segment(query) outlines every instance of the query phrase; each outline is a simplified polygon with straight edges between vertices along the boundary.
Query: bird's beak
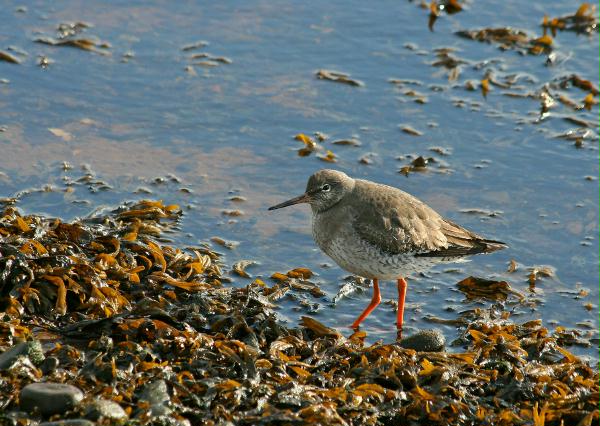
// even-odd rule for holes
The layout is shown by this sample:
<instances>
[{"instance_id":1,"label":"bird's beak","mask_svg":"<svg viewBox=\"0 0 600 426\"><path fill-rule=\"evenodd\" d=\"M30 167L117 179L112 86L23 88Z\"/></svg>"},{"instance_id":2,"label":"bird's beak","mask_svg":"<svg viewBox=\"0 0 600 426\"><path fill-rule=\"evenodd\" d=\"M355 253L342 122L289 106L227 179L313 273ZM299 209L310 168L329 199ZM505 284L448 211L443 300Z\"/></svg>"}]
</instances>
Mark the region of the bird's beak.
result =
<instances>
[{"instance_id":1,"label":"bird's beak","mask_svg":"<svg viewBox=\"0 0 600 426\"><path fill-rule=\"evenodd\" d=\"M309 203L311 198L309 194L307 193L306 193L294 198L293 198L289 200L268 208L268 210L273 210L278 209L297 204L302 203Z\"/></svg>"}]
</instances>

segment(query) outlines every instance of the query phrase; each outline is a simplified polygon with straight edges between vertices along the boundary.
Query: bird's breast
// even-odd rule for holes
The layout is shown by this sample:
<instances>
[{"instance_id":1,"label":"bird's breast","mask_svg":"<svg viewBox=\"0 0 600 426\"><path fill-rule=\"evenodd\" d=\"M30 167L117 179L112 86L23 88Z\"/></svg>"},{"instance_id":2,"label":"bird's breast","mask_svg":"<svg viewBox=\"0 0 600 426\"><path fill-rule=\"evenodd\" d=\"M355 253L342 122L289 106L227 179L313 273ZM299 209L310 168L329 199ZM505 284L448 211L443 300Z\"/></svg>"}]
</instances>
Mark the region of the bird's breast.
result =
<instances>
[{"instance_id":1,"label":"bird's breast","mask_svg":"<svg viewBox=\"0 0 600 426\"><path fill-rule=\"evenodd\" d=\"M322 250L327 254L331 245L331 241L337 230L333 223L332 223L326 218L329 216L324 213L317 213L313 215L312 222L312 232L313 238L318 246Z\"/></svg>"}]
</instances>

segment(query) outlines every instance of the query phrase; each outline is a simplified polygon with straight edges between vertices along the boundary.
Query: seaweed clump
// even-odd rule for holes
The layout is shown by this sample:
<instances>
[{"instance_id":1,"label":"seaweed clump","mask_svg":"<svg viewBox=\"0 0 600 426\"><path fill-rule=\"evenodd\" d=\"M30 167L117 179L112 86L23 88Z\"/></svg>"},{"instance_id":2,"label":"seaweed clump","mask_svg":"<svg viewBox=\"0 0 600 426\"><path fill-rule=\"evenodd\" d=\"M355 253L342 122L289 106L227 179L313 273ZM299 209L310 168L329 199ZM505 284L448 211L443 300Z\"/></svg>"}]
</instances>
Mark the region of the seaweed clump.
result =
<instances>
[{"instance_id":1,"label":"seaweed clump","mask_svg":"<svg viewBox=\"0 0 600 426\"><path fill-rule=\"evenodd\" d=\"M538 320L518 325L510 321L506 313L493 310L473 310L464 324L461 352L418 352L396 344L364 344L366 333L358 331L349 337L306 316L298 328L283 327L277 320L272 295L298 271L291 271L272 287L257 279L244 288L225 287L220 256L204 246L181 249L168 245L162 235L173 230L181 216L178 208L154 201L144 201L106 214L71 223L34 215L24 216L12 207L5 208L0 219L0 291L5 312L0 318L0 359L0 403L2 424L33 424L40 420L87 418L104 424L243 425L346 425L427 424L522 425L598 424L598 372L564 348L562 335L550 333ZM48 413L23 408L23 389L35 382L73 385L85 394L63 411ZM29 349L13 359L7 359L24 342ZM118 411L118 416L99 408L98 400Z\"/></svg>"}]
</instances>

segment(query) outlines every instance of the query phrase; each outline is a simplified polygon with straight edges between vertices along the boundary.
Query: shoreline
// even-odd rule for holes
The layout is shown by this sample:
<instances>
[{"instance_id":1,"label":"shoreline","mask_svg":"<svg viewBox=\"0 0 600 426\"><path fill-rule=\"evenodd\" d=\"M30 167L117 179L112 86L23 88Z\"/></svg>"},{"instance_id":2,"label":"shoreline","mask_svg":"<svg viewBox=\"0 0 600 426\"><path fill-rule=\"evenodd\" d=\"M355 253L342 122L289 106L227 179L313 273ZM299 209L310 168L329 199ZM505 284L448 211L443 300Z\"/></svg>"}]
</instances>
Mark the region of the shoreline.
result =
<instances>
[{"instance_id":1,"label":"shoreline","mask_svg":"<svg viewBox=\"0 0 600 426\"><path fill-rule=\"evenodd\" d=\"M307 316L300 327L284 327L276 319L277 289L285 287L285 281L271 287L258 279L241 289L222 285L223 270L231 268L206 246L185 250L161 242L161 235L179 222L179 207L154 200L122 206L110 213L69 223L34 215L22 215L12 207L5 207L0 224L0 292L5 309L0 324L0 380L7 386L0 397L1 416L8 421L73 419L99 421L103 424L398 424L525 424L598 424L598 370L568 352L569 333L551 332L537 320L516 325L505 311L478 308L462 318L462 352L418 352L395 343L366 345L364 331L347 336ZM50 386L67 402L46 407ZM43 383L41 391L30 384Z\"/></svg>"}]
</instances>

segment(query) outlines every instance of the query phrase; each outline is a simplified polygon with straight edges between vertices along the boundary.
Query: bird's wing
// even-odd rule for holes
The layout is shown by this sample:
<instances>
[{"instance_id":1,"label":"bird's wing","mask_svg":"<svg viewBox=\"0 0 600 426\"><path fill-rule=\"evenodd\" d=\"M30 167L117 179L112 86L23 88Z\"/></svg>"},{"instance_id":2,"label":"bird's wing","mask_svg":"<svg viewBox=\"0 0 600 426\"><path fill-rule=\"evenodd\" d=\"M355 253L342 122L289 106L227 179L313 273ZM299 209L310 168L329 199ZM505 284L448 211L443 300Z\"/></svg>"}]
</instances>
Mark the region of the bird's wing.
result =
<instances>
[{"instance_id":1,"label":"bird's wing","mask_svg":"<svg viewBox=\"0 0 600 426\"><path fill-rule=\"evenodd\" d=\"M485 238L466 229L447 219L442 218L441 231L445 236L448 243L447 247L432 251L420 253L417 256L444 257L450 257L484 253L490 253L494 251L506 248L506 244L502 242Z\"/></svg>"},{"instance_id":2,"label":"bird's wing","mask_svg":"<svg viewBox=\"0 0 600 426\"><path fill-rule=\"evenodd\" d=\"M396 254L410 252L421 256L452 257L493 251L505 247L502 243L485 239L444 218L427 205L409 194L395 188L364 181L358 181L356 190L360 192L360 199L364 201L357 207L352 223L354 230L365 240L380 247L388 253Z\"/></svg>"},{"instance_id":3,"label":"bird's wing","mask_svg":"<svg viewBox=\"0 0 600 426\"><path fill-rule=\"evenodd\" d=\"M380 246L384 251L394 254L409 252L424 252L437 250L448 247L448 240L441 230L442 217L432 209L414 197L398 189L369 182L356 180L355 188L362 202L357 206L353 222L353 227L360 237L374 245Z\"/></svg>"}]
</instances>

